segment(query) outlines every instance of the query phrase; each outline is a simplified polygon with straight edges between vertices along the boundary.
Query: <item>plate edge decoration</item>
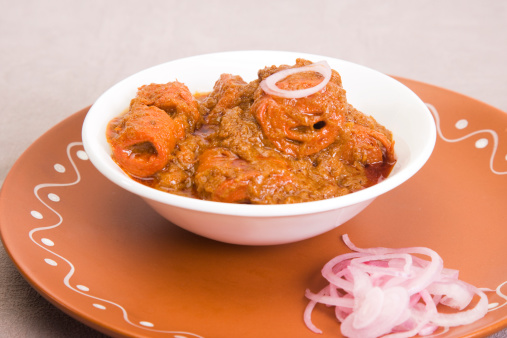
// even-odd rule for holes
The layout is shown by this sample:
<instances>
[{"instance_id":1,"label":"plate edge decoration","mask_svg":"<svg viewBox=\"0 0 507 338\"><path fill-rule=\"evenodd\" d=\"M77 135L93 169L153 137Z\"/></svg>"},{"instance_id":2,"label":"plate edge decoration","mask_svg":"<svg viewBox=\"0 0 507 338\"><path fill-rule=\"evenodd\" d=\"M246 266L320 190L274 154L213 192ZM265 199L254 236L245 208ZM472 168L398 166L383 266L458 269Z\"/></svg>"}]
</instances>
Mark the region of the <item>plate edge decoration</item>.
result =
<instances>
[{"instance_id":1,"label":"plate edge decoration","mask_svg":"<svg viewBox=\"0 0 507 338\"><path fill-rule=\"evenodd\" d=\"M482 134L489 134L493 139L493 146L489 162L489 167L493 174L500 175L506 175L507 171L498 171L493 167L494 160L497 154L497 150L499 145L499 137L497 132L491 129L483 129L474 131L467 134L461 137L452 139L446 137L443 134L440 123L440 117L437 109L431 103L425 103L434 117L437 129L437 133L442 140L449 143L453 143L465 140L474 136ZM475 147L479 149L488 147L489 140L485 138L479 138L475 143ZM468 125L468 121L465 119L461 119L456 122L455 127L458 129L465 129ZM507 153L504 158L507 160Z\"/></svg>"},{"instance_id":2,"label":"plate edge decoration","mask_svg":"<svg viewBox=\"0 0 507 338\"><path fill-rule=\"evenodd\" d=\"M44 258L45 263L51 267L57 267L61 260L69 266L69 270L66 274L63 280L63 284L70 290L95 301L92 306L100 310L107 310L106 304L116 307L122 312L125 322L136 328L158 333L172 334L174 338L185 338L189 337L202 338L202 336L189 332L160 330L156 329L154 324L148 321L141 321L137 323L132 322L129 318L127 310L121 305L109 300L94 296L88 292L91 290L86 286L78 284L74 286L70 283L76 269L73 263L68 259L51 249L55 245L54 241L47 236L40 239L40 241L35 238L36 233L52 230L64 224L63 216L54 208L43 200L40 194L41 190L53 187L64 187L75 186L81 182L81 174L74 159L72 150L77 147L82 147L82 142L72 142L67 145L66 150L67 157L76 175L74 180L70 182L60 183L42 183L35 186L33 192L38 201L42 204L45 209L57 216L58 221L52 225L34 227L28 232L28 236L33 243L52 256ZM30 211L31 216L38 221L44 220L44 213L34 209ZM82 148L75 152L76 157L81 160L88 160L88 156ZM59 173L63 173L67 171L66 167L59 163L55 163L52 168ZM53 202L59 202L61 198L56 194L49 192L46 196Z\"/></svg>"}]
</instances>

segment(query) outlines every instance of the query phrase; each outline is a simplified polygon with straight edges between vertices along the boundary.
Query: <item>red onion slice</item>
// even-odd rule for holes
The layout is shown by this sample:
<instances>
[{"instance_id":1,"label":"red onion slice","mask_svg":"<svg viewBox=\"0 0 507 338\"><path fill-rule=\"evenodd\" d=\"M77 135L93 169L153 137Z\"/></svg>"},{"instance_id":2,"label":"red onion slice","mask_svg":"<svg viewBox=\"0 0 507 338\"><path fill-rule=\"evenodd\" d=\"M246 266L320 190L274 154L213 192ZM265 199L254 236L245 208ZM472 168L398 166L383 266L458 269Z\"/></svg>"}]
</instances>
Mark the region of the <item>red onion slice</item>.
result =
<instances>
[{"instance_id":1,"label":"red onion slice","mask_svg":"<svg viewBox=\"0 0 507 338\"><path fill-rule=\"evenodd\" d=\"M488 310L488 299L484 292L479 289L467 284L480 298L479 302L478 302L474 308L460 312L456 313L437 313L435 317L431 320L434 324L447 327L454 326L465 325L470 324L485 316ZM462 283L464 282L458 281Z\"/></svg>"},{"instance_id":2,"label":"red onion slice","mask_svg":"<svg viewBox=\"0 0 507 338\"><path fill-rule=\"evenodd\" d=\"M330 283L316 294L307 289L305 294L309 301L303 316L307 327L315 333L323 332L312 323L311 315L317 304L324 304L328 306L335 306L335 315L341 326L341 333L347 337L373 338L385 335L392 338L411 337L417 335L428 335L443 327L445 333L449 327L470 324L485 316L488 310L488 299L483 291L458 279L458 270L444 268L442 259L434 250L422 247L414 247L398 249L382 248L357 248L345 234L343 238L346 245L355 252L339 255L328 262L322 269L322 274ZM436 307L440 305L455 309L454 313L440 313ZM480 300L471 306L473 298L478 296ZM430 260L421 259L421 255L427 256Z\"/></svg>"},{"instance_id":3,"label":"red onion slice","mask_svg":"<svg viewBox=\"0 0 507 338\"><path fill-rule=\"evenodd\" d=\"M343 236L343 240L350 249L362 253L367 253L375 255L401 253L422 254L431 257L431 262L425 266L423 271L414 279L407 279L405 286L409 289L409 293L413 294L427 287L435 278L438 275L442 272L443 266L443 261L439 255L434 251L428 248L422 247L416 247L400 249L382 248L382 247L362 249L364 248L359 248L352 243L346 234Z\"/></svg>"},{"instance_id":4,"label":"red onion slice","mask_svg":"<svg viewBox=\"0 0 507 338\"><path fill-rule=\"evenodd\" d=\"M301 98L306 97L318 92L325 87L331 78L332 71L329 65L326 61L321 61L307 66L282 70L273 74L261 81L260 86L264 92L270 95L285 98ZM285 90L278 87L277 83L290 75L302 72L307 72L312 71L322 74L325 78L319 84L313 87L299 90Z\"/></svg>"}]
</instances>

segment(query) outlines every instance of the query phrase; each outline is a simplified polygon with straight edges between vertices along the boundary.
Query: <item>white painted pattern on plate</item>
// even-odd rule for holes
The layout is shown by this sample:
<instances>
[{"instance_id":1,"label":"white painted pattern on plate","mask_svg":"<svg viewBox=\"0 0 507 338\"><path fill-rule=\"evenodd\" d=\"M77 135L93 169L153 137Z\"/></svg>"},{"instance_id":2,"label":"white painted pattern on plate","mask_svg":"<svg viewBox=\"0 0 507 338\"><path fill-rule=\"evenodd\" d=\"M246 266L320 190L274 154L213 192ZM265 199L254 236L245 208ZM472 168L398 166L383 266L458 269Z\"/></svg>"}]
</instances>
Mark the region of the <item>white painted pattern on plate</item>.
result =
<instances>
[{"instance_id":1,"label":"white painted pattern on plate","mask_svg":"<svg viewBox=\"0 0 507 338\"><path fill-rule=\"evenodd\" d=\"M507 171L501 172L494 169L493 165L499 143L499 138L497 133L490 129L477 130L456 139L449 139L443 135L440 124L440 118L437 110L433 105L426 103L435 119L438 135L445 141L451 143L462 141L474 136L482 134L489 134L493 139L493 147L489 163L490 169L495 175L503 175L507 174ZM507 285L507 281L502 283L494 290L498 296L504 300L503 304L497 303L489 303L489 311L494 311L507 305L507 295L502 292L501 288ZM489 142L487 138L478 138L475 143L475 147L479 149L486 148ZM469 126L468 120L462 119L456 122L455 127L458 129L463 130ZM505 160L507 160L507 153L505 156Z\"/></svg>"},{"instance_id":2,"label":"white painted pattern on plate","mask_svg":"<svg viewBox=\"0 0 507 338\"><path fill-rule=\"evenodd\" d=\"M67 145L67 156L77 177L71 182L63 183L45 183L37 185L34 189L34 193L36 197L48 211L54 214L58 217L58 222L47 226L36 227L29 231L29 237L32 242L47 252L55 256L56 260L51 258L44 258L44 260L50 267L54 267L58 266L58 260L64 261L70 268L63 280L64 285L73 291L94 300L91 305L96 308L102 310L108 309L104 304L108 304L118 308L122 311L123 317L127 323L140 329L147 330L151 332L164 333L170 334L174 337L178 337L185 338L189 337L204 338L201 336L193 333L181 331L171 331L154 329L155 325L151 322L147 321L141 321L137 324L130 320L126 309L119 304L90 294L90 288L84 285L76 284L74 287L71 281L76 269L72 262L47 247L53 247L54 243L50 238L49 234L39 241L35 238L35 234L42 231L46 231L57 228L63 224L63 216L41 198L40 194L40 190L54 187L64 187L77 185L81 180L81 176L75 161L74 161L72 152L74 148L82 146L82 142L74 142ZM31 210L30 214L38 221L45 219L43 213L39 211ZM76 157L82 160L88 160L88 155L81 149L75 152ZM65 173L67 170L63 164L54 164L54 170L60 173ZM55 194L51 192L45 195L53 202L59 202L60 198Z\"/></svg>"},{"instance_id":3,"label":"white painted pattern on plate","mask_svg":"<svg viewBox=\"0 0 507 338\"><path fill-rule=\"evenodd\" d=\"M502 172L494 169L494 161L498 147L499 143L499 139L498 135L494 130L488 129L477 130L463 136L455 139L451 139L444 136L441 129L440 122L440 118L437 110L432 104L426 103L427 107L429 108L433 115L435 119L438 135L445 141L451 143L462 141L471 137L478 135L485 134L489 134L493 139L493 146L489 164L491 171L495 174L499 175L503 175L507 174L507 171ZM487 138L480 138L476 140L475 145L478 149L486 148L489 142ZM468 121L464 119L460 119L456 124L456 128L461 130L465 129L468 125ZM505 156L505 160L507 160L507 153Z\"/></svg>"}]
</instances>

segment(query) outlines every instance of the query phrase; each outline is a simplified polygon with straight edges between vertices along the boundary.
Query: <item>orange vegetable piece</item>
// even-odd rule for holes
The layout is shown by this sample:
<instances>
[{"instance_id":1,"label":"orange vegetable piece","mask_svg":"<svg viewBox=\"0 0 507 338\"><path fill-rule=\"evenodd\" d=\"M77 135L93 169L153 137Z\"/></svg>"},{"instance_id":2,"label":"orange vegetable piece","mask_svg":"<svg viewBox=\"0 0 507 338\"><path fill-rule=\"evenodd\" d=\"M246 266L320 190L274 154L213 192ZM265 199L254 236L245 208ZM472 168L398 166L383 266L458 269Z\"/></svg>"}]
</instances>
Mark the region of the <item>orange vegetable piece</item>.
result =
<instances>
[{"instance_id":1,"label":"orange vegetable piece","mask_svg":"<svg viewBox=\"0 0 507 338\"><path fill-rule=\"evenodd\" d=\"M248 162L240 158L225 148L212 148L204 152L201 156L196 174L196 178L199 183L199 177L206 177L207 179L201 183L202 190L209 194L211 200L215 201L233 203L249 202L248 187L251 179L259 174ZM208 177L213 177L215 181L210 182Z\"/></svg>"},{"instance_id":2,"label":"orange vegetable piece","mask_svg":"<svg viewBox=\"0 0 507 338\"><path fill-rule=\"evenodd\" d=\"M345 92L341 86L341 80L338 74L334 72L332 78L323 90L304 98L294 99L287 99L268 95L259 89L256 99L253 104L251 110L266 136L274 145L277 149L287 154L298 157L314 154L325 148L335 141L345 120L346 104ZM314 86L322 81L322 75L314 72L304 72L291 75L277 83L278 88L289 90L297 90Z\"/></svg>"},{"instance_id":3,"label":"orange vegetable piece","mask_svg":"<svg viewBox=\"0 0 507 338\"><path fill-rule=\"evenodd\" d=\"M134 101L139 101L143 104L150 106L156 106L164 111L172 117L177 126L176 133L176 139L184 138L186 132L193 132L200 118L200 114L198 108L198 103L189 90L187 86L182 83L176 81L163 84L152 84L141 86L138 90L136 99Z\"/></svg>"},{"instance_id":4,"label":"orange vegetable piece","mask_svg":"<svg viewBox=\"0 0 507 338\"><path fill-rule=\"evenodd\" d=\"M108 140L111 145L114 159L125 171L134 176L141 177L146 177L151 175L162 169L167 163L174 148L176 141L176 131L178 127L170 116L164 111L156 107L139 104L133 104L129 113L119 118L112 120L108 127L107 136Z\"/></svg>"},{"instance_id":5,"label":"orange vegetable piece","mask_svg":"<svg viewBox=\"0 0 507 338\"><path fill-rule=\"evenodd\" d=\"M386 163L392 163L395 161L394 146L394 142L388 139L386 135L382 133L361 125L355 124L352 129L352 137L356 151L361 151L363 154L362 162L367 164L384 163L384 155ZM384 146L384 150L382 149L380 145Z\"/></svg>"}]
</instances>

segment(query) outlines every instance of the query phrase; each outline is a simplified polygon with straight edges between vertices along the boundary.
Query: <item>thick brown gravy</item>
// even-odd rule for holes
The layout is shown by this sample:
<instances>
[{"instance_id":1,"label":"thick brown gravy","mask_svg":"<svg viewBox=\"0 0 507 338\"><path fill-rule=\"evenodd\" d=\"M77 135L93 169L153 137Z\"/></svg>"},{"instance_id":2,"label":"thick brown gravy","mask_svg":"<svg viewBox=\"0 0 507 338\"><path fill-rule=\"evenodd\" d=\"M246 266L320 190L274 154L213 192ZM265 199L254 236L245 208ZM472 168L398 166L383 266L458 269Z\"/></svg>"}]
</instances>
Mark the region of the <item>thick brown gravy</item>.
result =
<instances>
[{"instance_id":1,"label":"thick brown gravy","mask_svg":"<svg viewBox=\"0 0 507 338\"><path fill-rule=\"evenodd\" d=\"M298 59L294 66L267 67L259 71L259 78L249 83L237 75L222 74L210 93L192 95L184 84L177 82L147 85L140 87L127 112L111 121L108 128L107 137L113 151L113 158L131 177L148 186L170 193L219 202L266 204L295 203L318 200L349 194L375 184L387 177L396 161L392 134L372 117L364 115L347 102L340 76L335 70L325 88L304 98L290 99L266 94L259 85L262 80L281 70L311 64L308 60ZM319 73L301 72L282 79L276 86L290 90L311 87L323 80Z\"/></svg>"}]
</instances>

